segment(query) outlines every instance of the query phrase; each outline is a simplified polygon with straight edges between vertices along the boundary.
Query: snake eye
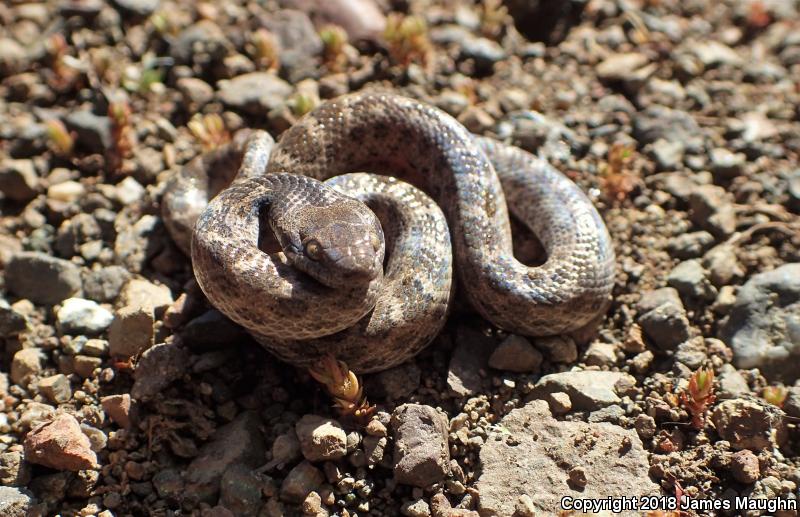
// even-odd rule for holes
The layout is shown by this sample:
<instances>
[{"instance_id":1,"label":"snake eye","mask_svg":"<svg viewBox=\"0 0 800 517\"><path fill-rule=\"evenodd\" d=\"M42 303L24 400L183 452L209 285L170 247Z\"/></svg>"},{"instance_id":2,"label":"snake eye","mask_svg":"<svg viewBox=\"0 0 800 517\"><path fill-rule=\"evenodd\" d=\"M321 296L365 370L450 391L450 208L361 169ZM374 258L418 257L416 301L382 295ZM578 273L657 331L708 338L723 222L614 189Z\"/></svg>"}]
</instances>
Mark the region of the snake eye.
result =
<instances>
[{"instance_id":1,"label":"snake eye","mask_svg":"<svg viewBox=\"0 0 800 517\"><path fill-rule=\"evenodd\" d=\"M312 260L318 260L321 256L322 248L318 241L314 240L310 240L309 242L305 244L305 254Z\"/></svg>"}]
</instances>

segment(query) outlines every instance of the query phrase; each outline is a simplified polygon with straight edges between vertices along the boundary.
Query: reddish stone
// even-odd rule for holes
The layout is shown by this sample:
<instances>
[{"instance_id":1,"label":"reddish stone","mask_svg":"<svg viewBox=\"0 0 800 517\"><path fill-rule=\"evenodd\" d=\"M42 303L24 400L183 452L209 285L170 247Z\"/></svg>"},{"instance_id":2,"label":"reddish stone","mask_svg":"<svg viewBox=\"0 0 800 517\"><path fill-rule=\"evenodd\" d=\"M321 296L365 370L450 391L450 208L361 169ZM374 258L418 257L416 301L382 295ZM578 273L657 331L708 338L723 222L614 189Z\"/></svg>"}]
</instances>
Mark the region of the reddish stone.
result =
<instances>
[{"instance_id":1,"label":"reddish stone","mask_svg":"<svg viewBox=\"0 0 800 517\"><path fill-rule=\"evenodd\" d=\"M89 438L83 434L77 421L74 417L68 414L59 414L52 421L41 424L33 429L26 437L24 444L25 458L28 462L42 465L59 470L66 470L75 471L94 468L98 467L96 454L91 450L91 444Z\"/></svg>"}]
</instances>

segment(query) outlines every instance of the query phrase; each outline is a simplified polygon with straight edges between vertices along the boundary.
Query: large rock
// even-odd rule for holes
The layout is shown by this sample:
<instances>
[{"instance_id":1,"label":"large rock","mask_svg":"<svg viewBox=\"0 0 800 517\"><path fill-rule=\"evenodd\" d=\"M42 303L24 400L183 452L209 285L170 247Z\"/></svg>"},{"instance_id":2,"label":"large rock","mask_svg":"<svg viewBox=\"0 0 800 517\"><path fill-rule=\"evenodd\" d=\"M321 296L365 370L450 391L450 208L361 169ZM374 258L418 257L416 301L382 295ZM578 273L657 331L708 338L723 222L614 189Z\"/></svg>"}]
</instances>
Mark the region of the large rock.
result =
<instances>
[{"instance_id":1,"label":"large rock","mask_svg":"<svg viewBox=\"0 0 800 517\"><path fill-rule=\"evenodd\" d=\"M391 428L395 440L394 449L394 474L396 482L423 488L440 481L450 473L450 463L448 439L448 419L443 413L431 407L417 404L405 404L394 410L391 419Z\"/></svg>"},{"instance_id":2,"label":"large rock","mask_svg":"<svg viewBox=\"0 0 800 517\"><path fill-rule=\"evenodd\" d=\"M68 261L52 257L44 253L36 252L22 252L13 256L6 267L5 273L6 285L9 290L21 298L26 298L36 303L53 305L80 292L82 284L79 267Z\"/></svg>"},{"instance_id":3,"label":"large rock","mask_svg":"<svg viewBox=\"0 0 800 517\"><path fill-rule=\"evenodd\" d=\"M721 438L730 442L732 448L739 450L746 449L757 451L779 447L786 443L788 437L784 413L776 407L756 399L740 398L722 401L711 414L711 418Z\"/></svg>"},{"instance_id":4,"label":"large rock","mask_svg":"<svg viewBox=\"0 0 800 517\"><path fill-rule=\"evenodd\" d=\"M660 487L649 478L648 455L636 433L605 422L589 424L582 422L557 421L550 415L546 401L537 400L511 412L499 422L502 432L491 433L480 453L482 473L477 482L477 488L480 494L479 512L482 517L515 515L515 506L522 497L528 496L537 515L556 515L561 509L561 498L566 497L580 498L633 497L660 495ZM620 515L639 516L634 512L624 512Z\"/></svg>"},{"instance_id":5,"label":"large rock","mask_svg":"<svg viewBox=\"0 0 800 517\"><path fill-rule=\"evenodd\" d=\"M574 409L592 411L614 404L620 403L619 389L629 387L635 384L635 379L626 373L607 371L587 370L583 371L572 371L546 375L539 380L531 394L533 398L543 398L549 394L560 392L568 394Z\"/></svg>"},{"instance_id":6,"label":"large rock","mask_svg":"<svg viewBox=\"0 0 800 517\"><path fill-rule=\"evenodd\" d=\"M722 337L733 351L735 367L742 369L758 368L765 377L772 381L794 382L800 375L797 363L800 358L800 262L782 266L774 270L754 275L740 290L727 322L722 329Z\"/></svg>"}]
</instances>

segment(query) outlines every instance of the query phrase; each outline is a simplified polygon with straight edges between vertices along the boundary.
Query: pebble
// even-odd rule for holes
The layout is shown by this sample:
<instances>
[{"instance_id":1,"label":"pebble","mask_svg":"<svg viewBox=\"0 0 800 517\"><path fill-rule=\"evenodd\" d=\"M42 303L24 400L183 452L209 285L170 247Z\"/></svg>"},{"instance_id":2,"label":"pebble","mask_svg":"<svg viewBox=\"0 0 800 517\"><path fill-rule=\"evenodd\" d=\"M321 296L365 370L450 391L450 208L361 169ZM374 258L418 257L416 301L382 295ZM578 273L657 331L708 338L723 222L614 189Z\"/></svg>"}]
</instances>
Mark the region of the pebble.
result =
<instances>
[{"instance_id":1,"label":"pebble","mask_svg":"<svg viewBox=\"0 0 800 517\"><path fill-rule=\"evenodd\" d=\"M83 287L85 297L92 300L102 303L113 303L119 295L122 288L132 275L124 268L120 266L113 265L94 270L88 273L84 278Z\"/></svg>"},{"instance_id":2,"label":"pebble","mask_svg":"<svg viewBox=\"0 0 800 517\"><path fill-rule=\"evenodd\" d=\"M534 400L523 407L513 410L499 422L501 431L493 431L480 451L482 471L475 487L480 494L478 512L482 515L513 515L520 496L527 495L537 515L556 515L561 508L562 497L576 494L569 483L570 478L579 485L585 484L580 493L582 497L592 498L644 496L661 494L660 487L650 480L648 455L636 433L608 423L591 423L567 421L557 422L550 414L547 403L542 400Z\"/></svg>"},{"instance_id":3,"label":"pebble","mask_svg":"<svg viewBox=\"0 0 800 517\"><path fill-rule=\"evenodd\" d=\"M51 401L57 404L67 403L72 397L72 392L69 380L65 375L61 374L58 374L43 378L39 381L38 386L39 391Z\"/></svg>"},{"instance_id":4,"label":"pebble","mask_svg":"<svg viewBox=\"0 0 800 517\"><path fill-rule=\"evenodd\" d=\"M739 262L736 251L736 246L723 243L709 250L702 258L702 263L707 270L709 279L714 286L721 289L727 286L733 281L744 276L745 272Z\"/></svg>"},{"instance_id":5,"label":"pebble","mask_svg":"<svg viewBox=\"0 0 800 517\"><path fill-rule=\"evenodd\" d=\"M230 44L222 31L217 24L210 20L201 20L182 30L170 45L170 55L181 64L194 63L204 65L216 62L224 57Z\"/></svg>"},{"instance_id":6,"label":"pebble","mask_svg":"<svg viewBox=\"0 0 800 517\"><path fill-rule=\"evenodd\" d=\"M333 460L344 457L347 453L347 435L339 423L334 420L316 415L306 414L296 423L295 428L303 456L308 460L314 462L318 461Z\"/></svg>"},{"instance_id":7,"label":"pebble","mask_svg":"<svg viewBox=\"0 0 800 517\"><path fill-rule=\"evenodd\" d=\"M720 437L730 443L732 448L738 450L747 449L758 451L782 446L787 440L787 429L783 412L771 405L755 400L739 398L721 401L710 415Z\"/></svg>"},{"instance_id":8,"label":"pebble","mask_svg":"<svg viewBox=\"0 0 800 517\"><path fill-rule=\"evenodd\" d=\"M727 321L722 328L721 337L733 351L735 367L742 369L758 368L769 381L783 380L792 384L798 377L799 371L795 366L795 361L800 353L800 263L782 265L773 270L753 275L739 291Z\"/></svg>"},{"instance_id":9,"label":"pebble","mask_svg":"<svg viewBox=\"0 0 800 517\"><path fill-rule=\"evenodd\" d=\"M263 462L265 451L264 439L260 428L261 422L257 412L246 411L238 415L231 423L218 428L209 442L204 445L188 467L184 479L186 484L185 497L190 501L203 501L214 500L219 490L220 480L227 469L233 465L243 465L254 469Z\"/></svg>"},{"instance_id":10,"label":"pebble","mask_svg":"<svg viewBox=\"0 0 800 517\"><path fill-rule=\"evenodd\" d=\"M9 304L6 300L0 297L0 338L12 338L24 330L28 329L29 325L27 317Z\"/></svg>"},{"instance_id":11,"label":"pebble","mask_svg":"<svg viewBox=\"0 0 800 517\"><path fill-rule=\"evenodd\" d=\"M429 517L431 514L430 508L427 502L420 498L419 500L407 502L403 504L400 510L402 515L410 517Z\"/></svg>"},{"instance_id":12,"label":"pebble","mask_svg":"<svg viewBox=\"0 0 800 517\"><path fill-rule=\"evenodd\" d=\"M134 373L135 382L131 390L131 396L138 400L145 400L159 393L172 382L182 377L188 367L189 361L189 355L185 349L174 344L158 344L146 350L140 358Z\"/></svg>"},{"instance_id":13,"label":"pebble","mask_svg":"<svg viewBox=\"0 0 800 517\"><path fill-rule=\"evenodd\" d=\"M554 392L546 395L545 400L548 402L550 410L553 415L562 415L568 413L572 408L572 402L568 394L563 392Z\"/></svg>"},{"instance_id":14,"label":"pebble","mask_svg":"<svg viewBox=\"0 0 800 517\"><path fill-rule=\"evenodd\" d=\"M367 392L373 394L377 397L384 397L389 400L397 400L405 398L412 393L419 387L421 375L421 371L415 361L411 360L393 368L388 369L366 377L365 382Z\"/></svg>"},{"instance_id":15,"label":"pebble","mask_svg":"<svg viewBox=\"0 0 800 517\"><path fill-rule=\"evenodd\" d=\"M32 508L36 501L33 495L25 488L19 488L7 486L0 486L0 515L7 517L27 517L31 515ZM0 48L2 48L2 41L0 41ZM0 65L2 65L2 58L0 58Z\"/></svg>"},{"instance_id":16,"label":"pebble","mask_svg":"<svg viewBox=\"0 0 800 517\"><path fill-rule=\"evenodd\" d=\"M343 28L351 40L355 41L363 39L379 40L386 27L386 19L377 3L373 0L329 0L321 3L315 0L291 0L284 3L287 7L300 10L313 17L317 26L328 24L334 24Z\"/></svg>"},{"instance_id":17,"label":"pebble","mask_svg":"<svg viewBox=\"0 0 800 517\"><path fill-rule=\"evenodd\" d=\"M369 466L377 465L382 463L385 457L385 453L388 442L388 438L381 436L365 436L363 440L363 448L366 459L366 464Z\"/></svg>"},{"instance_id":18,"label":"pebble","mask_svg":"<svg viewBox=\"0 0 800 517\"><path fill-rule=\"evenodd\" d=\"M751 484L757 481L760 476L760 470L758 457L754 453L746 449L734 453L731 458L730 468L732 476L741 483L747 484Z\"/></svg>"},{"instance_id":19,"label":"pebble","mask_svg":"<svg viewBox=\"0 0 800 517\"><path fill-rule=\"evenodd\" d=\"M111 355L122 357L131 357L139 354L153 345L154 333L154 315L151 307L133 306L126 306L117 310L108 332L109 348Z\"/></svg>"},{"instance_id":20,"label":"pebble","mask_svg":"<svg viewBox=\"0 0 800 517\"><path fill-rule=\"evenodd\" d=\"M76 471L86 469L92 469L97 467L97 458L95 452L91 448L90 440L81 430L80 425L74 417L68 414L59 414L51 421L40 425L30 431L26 436L24 443L26 461L59 470L65 470Z\"/></svg>"},{"instance_id":21,"label":"pebble","mask_svg":"<svg viewBox=\"0 0 800 517\"><path fill-rule=\"evenodd\" d=\"M599 79L608 82L623 82L627 86L635 90L642 86L649 76L655 72L656 68L656 64L650 64L648 57L643 54L635 52L625 53L613 54L597 65L595 70Z\"/></svg>"},{"instance_id":22,"label":"pebble","mask_svg":"<svg viewBox=\"0 0 800 517\"><path fill-rule=\"evenodd\" d=\"M8 452L0 453L0 485L5 486L15 486L20 487L25 486L29 483L31 476L31 465L25 461L21 450Z\"/></svg>"},{"instance_id":23,"label":"pebble","mask_svg":"<svg viewBox=\"0 0 800 517\"><path fill-rule=\"evenodd\" d=\"M28 61L28 54L24 48L12 38L2 37L0 40L0 76L8 77L22 71Z\"/></svg>"},{"instance_id":24,"label":"pebble","mask_svg":"<svg viewBox=\"0 0 800 517\"><path fill-rule=\"evenodd\" d=\"M685 152L685 148L682 142L678 141L670 141L663 139L658 139L652 144L651 151L652 158L655 162L657 171L673 171L677 169L681 166Z\"/></svg>"},{"instance_id":25,"label":"pebble","mask_svg":"<svg viewBox=\"0 0 800 517\"><path fill-rule=\"evenodd\" d=\"M123 11L129 14L140 17L147 17L154 13L158 8L161 0L114 0L113 3Z\"/></svg>"},{"instance_id":26,"label":"pebble","mask_svg":"<svg viewBox=\"0 0 800 517\"><path fill-rule=\"evenodd\" d=\"M709 301L713 301L717 295L717 290L710 282L700 260L696 259L691 259L680 263L671 270L667 278L667 282L669 286L675 288L683 297Z\"/></svg>"},{"instance_id":27,"label":"pebble","mask_svg":"<svg viewBox=\"0 0 800 517\"><path fill-rule=\"evenodd\" d=\"M637 307L640 315L637 321L648 338L661 348L667 350L673 349L688 338L691 330L684 306L675 288L667 287L643 293Z\"/></svg>"},{"instance_id":28,"label":"pebble","mask_svg":"<svg viewBox=\"0 0 800 517\"><path fill-rule=\"evenodd\" d=\"M477 70L491 71L491 67L496 63L506 58L507 54L500 44L490 39L481 37L477 38L465 38L461 46L461 57L468 59L474 59Z\"/></svg>"},{"instance_id":29,"label":"pebble","mask_svg":"<svg viewBox=\"0 0 800 517\"><path fill-rule=\"evenodd\" d=\"M734 153L724 148L715 148L710 151L710 168L715 177L720 179L727 180L731 179L742 174L746 160L746 155L743 153Z\"/></svg>"},{"instance_id":30,"label":"pebble","mask_svg":"<svg viewBox=\"0 0 800 517\"><path fill-rule=\"evenodd\" d=\"M86 195L86 189L82 184L76 181L64 181L59 183L51 185L47 190L47 200L65 203L74 203Z\"/></svg>"},{"instance_id":31,"label":"pebble","mask_svg":"<svg viewBox=\"0 0 800 517\"><path fill-rule=\"evenodd\" d=\"M668 248L672 256L681 259L697 258L703 255L714 244L715 240L713 235L706 231L697 231L699 232L684 233L677 236L669 241Z\"/></svg>"},{"instance_id":32,"label":"pebble","mask_svg":"<svg viewBox=\"0 0 800 517\"><path fill-rule=\"evenodd\" d=\"M693 189L689 197L690 217L693 223L718 237L726 237L732 234L736 229L736 215L727 193L723 188L715 185L701 185Z\"/></svg>"},{"instance_id":33,"label":"pebble","mask_svg":"<svg viewBox=\"0 0 800 517\"><path fill-rule=\"evenodd\" d=\"M88 110L73 110L68 112L63 121L67 129L76 133L76 144L93 153L102 153L111 148L113 144L113 139L111 129L111 122L108 117L97 115Z\"/></svg>"},{"instance_id":34,"label":"pebble","mask_svg":"<svg viewBox=\"0 0 800 517\"><path fill-rule=\"evenodd\" d=\"M306 497L303 501L301 508L304 514L317 517L321 515L325 516L329 515L327 511L322 504L322 499L319 493L312 491Z\"/></svg>"},{"instance_id":35,"label":"pebble","mask_svg":"<svg viewBox=\"0 0 800 517\"><path fill-rule=\"evenodd\" d=\"M207 83L201 79L193 77L182 77L176 81L176 87L183 97L185 102L197 108L204 106L213 100L214 94L214 89Z\"/></svg>"},{"instance_id":36,"label":"pebble","mask_svg":"<svg viewBox=\"0 0 800 517\"><path fill-rule=\"evenodd\" d=\"M114 192L117 201L123 205L130 205L141 200L144 196L146 192L143 186L134 178L129 176L117 184Z\"/></svg>"},{"instance_id":37,"label":"pebble","mask_svg":"<svg viewBox=\"0 0 800 517\"><path fill-rule=\"evenodd\" d=\"M725 364L720 369L720 373L718 377L718 382L719 388L717 392L717 398L721 400L737 398L750 393L750 389L747 382L738 370L730 364Z\"/></svg>"},{"instance_id":38,"label":"pebble","mask_svg":"<svg viewBox=\"0 0 800 517\"><path fill-rule=\"evenodd\" d=\"M170 290L167 286L155 284L143 279L132 279L123 286L118 299L118 305L123 306L146 307L148 306L153 307L156 317L160 317L169 306L174 302Z\"/></svg>"},{"instance_id":39,"label":"pebble","mask_svg":"<svg viewBox=\"0 0 800 517\"><path fill-rule=\"evenodd\" d=\"M647 107L644 111L636 113L633 119L633 135L642 145L655 142L660 139L669 142L682 142L685 148L702 148L702 132L700 127L691 115L683 111L675 110L661 106L655 105Z\"/></svg>"},{"instance_id":40,"label":"pebble","mask_svg":"<svg viewBox=\"0 0 800 517\"><path fill-rule=\"evenodd\" d=\"M584 355L584 363L590 366L609 366L614 365L617 361L617 346L612 343L607 343L599 341L595 341L590 344Z\"/></svg>"},{"instance_id":41,"label":"pebble","mask_svg":"<svg viewBox=\"0 0 800 517\"><path fill-rule=\"evenodd\" d=\"M126 267L130 272L135 273L141 272L150 260L154 258L162 248L163 244L161 238L165 232L163 224L157 216L147 214L143 216L133 224L122 226L116 237L114 244L114 254L117 262Z\"/></svg>"},{"instance_id":42,"label":"pebble","mask_svg":"<svg viewBox=\"0 0 800 517\"><path fill-rule=\"evenodd\" d=\"M53 257L41 252L22 252L14 255L6 266L5 275L6 285L9 290L21 298L26 298L35 303L47 305L54 305L81 292L82 286L80 268L71 262Z\"/></svg>"},{"instance_id":43,"label":"pebble","mask_svg":"<svg viewBox=\"0 0 800 517\"><path fill-rule=\"evenodd\" d=\"M417 404L405 404L395 409L391 418L391 429L394 440L394 475L396 482L422 488L441 481L450 473L450 459L448 441L448 420L445 414L431 407Z\"/></svg>"},{"instance_id":44,"label":"pebble","mask_svg":"<svg viewBox=\"0 0 800 517\"><path fill-rule=\"evenodd\" d=\"M723 64L734 65L740 65L742 60L735 51L726 45L718 41L711 39L698 42L693 42L690 46L692 52L702 63L706 68Z\"/></svg>"},{"instance_id":45,"label":"pebble","mask_svg":"<svg viewBox=\"0 0 800 517\"><path fill-rule=\"evenodd\" d=\"M34 162L28 159L5 159L0 164L0 193L7 198L14 201L23 202L29 201L35 197L39 188L39 179L35 169Z\"/></svg>"},{"instance_id":46,"label":"pebble","mask_svg":"<svg viewBox=\"0 0 800 517\"><path fill-rule=\"evenodd\" d=\"M233 464L225 470L220 482L220 494L219 503L232 512L232 515L246 517L254 517L258 515L261 504L261 492L262 480L247 465Z\"/></svg>"},{"instance_id":47,"label":"pebble","mask_svg":"<svg viewBox=\"0 0 800 517\"><path fill-rule=\"evenodd\" d=\"M576 361L578 357L578 353L577 346L573 338L569 336L549 336L545 337L537 337L535 342L538 347L545 349L551 362L558 363L572 363Z\"/></svg>"},{"instance_id":48,"label":"pebble","mask_svg":"<svg viewBox=\"0 0 800 517\"><path fill-rule=\"evenodd\" d=\"M280 492L280 498L284 501L295 504L299 504L307 497L309 493L315 490L322 484L324 477L321 471L309 462L304 460L293 468L286 476L281 485Z\"/></svg>"},{"instance_id":49,"label":"pebble","mask_svg":"<svg viewBox=\"0 0 800 517\"><path fill-rule=\"evenodd\" d=\"M283 9L262 18L261 22L277 39L280 47L279 52L282 72L290 83L294 84L303 79L318 75L317 58L323 50L323 42L308 16L304 12L291 9Z\"/></svg>"},{"instance_id":50,"label":"pebble","mask_svg":"<svg viewBox=\"0 0 800 517\"><path fill-rule=\"evenodd\" d=\"M113 314L109 311L93 301L81 298L70 298L63 301L60 307L56 313L56 326L62 334L95 336L106 330L114 319Z\"/></svg>"},{"instance_id":51,"label":"pebble","mask_svg":"<svg viewBox=\"0 0 800 517\"><path fill-rule=\"evenodd\" d=\"M83 378L89 378L94 376L94 371L102 366L102 359L98 357L94 357L83 355L77 355L73 357L72 366L74 372Z\"/></svg>"},{"instance_id":52,"label":"pebble","mask_svg":"<svg viewBox=\"0 0 800 517\"><path fill-rule=\"evenodd\" d=\"M451 393L456 396L463 397L469 396L481 390L483 385L483 378L480 374L481 370L487 365L489 352L494 344L492 339L471 328L462 328L456 335L456 346L452 354L448 368L447 383Z\"/></svg>"},{"instance_id":53,"label":"pebble","mask_svg":"<svg viewBox=\"0 0 800 517\"><path fill-rule=\"evenodd\" d=\"M241 75L229 80L219 81L217 96L222 103L231 108L254 114L267 112L283 107L286 100L293 92L291 85L274 74L263 72L255 72Z\"/></svg>"},{"instance_id":54,"label":"pebble","mask_svg":"<svg viewBox=\"0 0 800 517\"><path fill-rule=\"evenodd\" d=\"M498 345L489 358L488 364L493 368L500 370L525 373L537 373L543 360L542 354L535 348L531 344L526 338L516 335L511 335Z\"/></svg>"},{"instance_id":55,"label":"pebble","mask_svg":"<svg viewBox=\"0 0 800 517\"><path fill-rule=\"evenodd\" d=\"M42 365L43 355L41 349L37 348L25 348L15 353L12 360L11 365L10 377L13 383L20 385L25 385L29 377L37 374L42 371Z\"/></svg>"},{"instance_id":56,"label":"pebble","mask_svg":"<svg viewBox=\"0 0 800 517\"><path fill-rule=\"evenodd\" d=\"M124 394L104 396L100 400L103 410L116 424L123 428L129 428L131 423L131 407L132 403L130 394L124 392Z\"/></svg>"},{"instance_id":57,"label":"pebble","mask_svg":"<svg viewBox=\"0 0 800 517\"><path fill-rule=\"evenodd\" d=\"M243 339L246 335L245 331L217 310L211 309L188 322L181 331L181 335L188 346L199 350L218 348L232 342Z\"/></svg>"},{"instance_id":58,"label":"pebble","mask_svg":"<svg viewBox=\"0 0 800 517\"><path fill-rule=\"evenodd\" d=\"M287 465L294 462L302 457L300 442L295 431L291 430L277 436L273 443L271 451L272 455L271 461L265 466L265 470L271 470L274 468L283 468Z\"/></svg>"},{"instance_id":59,"label":"pebble","mask_svg":"<svg viewBox=\"0 0 800 517\"><path fill-rule=\"evenodd\" d=\"M532 397L543 398L548 394L559 392L567 393L574 409L593 411L614 404L618 404L621 400L616 389L616 384L622 382L631 385L635 384L635 379L628 375L620 372L589 370L581 370L550 374L543 377L537 382L531 394Z\"/></svg>"}]
</instances>

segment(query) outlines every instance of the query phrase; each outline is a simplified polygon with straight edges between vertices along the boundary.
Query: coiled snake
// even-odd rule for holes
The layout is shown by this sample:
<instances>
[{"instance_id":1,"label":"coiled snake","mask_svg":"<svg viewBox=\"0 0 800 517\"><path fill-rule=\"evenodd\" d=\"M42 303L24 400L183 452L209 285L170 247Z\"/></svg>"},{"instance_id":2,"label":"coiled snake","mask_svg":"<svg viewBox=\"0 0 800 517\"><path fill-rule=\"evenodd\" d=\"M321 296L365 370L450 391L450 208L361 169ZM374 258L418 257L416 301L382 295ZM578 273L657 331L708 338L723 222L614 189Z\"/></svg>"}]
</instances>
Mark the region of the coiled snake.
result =
<instances>
[{"instance_id":1,"label":"coiled snake","mask_svg":"<svg viewBox=\"0 0 800 517\"><path fill-rule=\"evenodd\" d=\"M430 105L392 93L354 93L323 103L282 134L276 145L264 131L253 131L224 148L196 159L175 177L165 192L163 210L168 229L185 251L190 251L197 281L213 305L242 326L274 354L293 364L306 367L328 353L346 362L354 372L373 372L404 362L427 345L442 328L452 296L451 277L454 268L469 301L487 320L508 331L533 336L564 333L586 325L607 307L614 279L614 254L608 231L592 203L572 181L541 159L512 146L472 134L449 115ZM545 264L531 268L514 259L508 209L534 232L548 254ZM268 254L266 220L281 248ZM391 175L346 174L356 170ZM422 187L436 202L406 182Z\"/></svg>"}]
</instances>

